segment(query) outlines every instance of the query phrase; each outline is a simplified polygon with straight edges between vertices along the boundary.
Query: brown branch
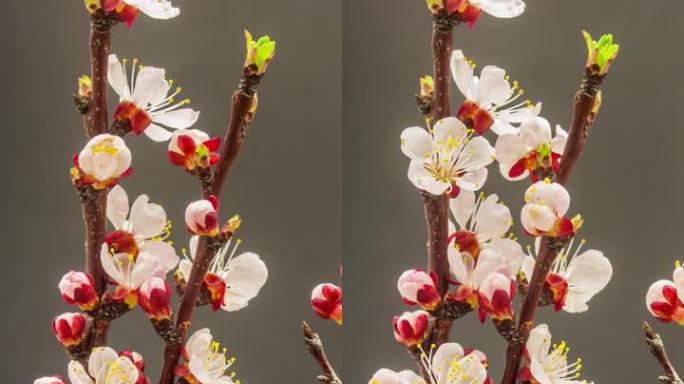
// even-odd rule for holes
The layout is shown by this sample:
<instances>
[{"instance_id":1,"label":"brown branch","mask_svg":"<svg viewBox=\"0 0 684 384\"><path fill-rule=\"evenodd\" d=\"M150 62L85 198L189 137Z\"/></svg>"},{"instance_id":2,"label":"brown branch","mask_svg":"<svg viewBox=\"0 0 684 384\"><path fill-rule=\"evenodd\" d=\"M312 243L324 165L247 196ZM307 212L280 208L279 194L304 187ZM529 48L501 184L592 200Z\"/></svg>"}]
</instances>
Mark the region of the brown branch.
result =
<instances>
[{"instance_id":1,"label":"brown branch","mask_svg":"<svg viewBox=\"0 0 684 384\"><path fill-rule=\"evenodd\" d=\"M172 384L175 377L174 370L180 355L181 346L192 321L192 318L198 295L200 291L204 277L217 250L217 245L211 243L213 238L201 236L198 245L197 252L187 285L181 301L175 326L178 337L174 340L167 341L164 352L164 360L162 372L159 383L162 384Z\"/></svg>"},{"instance_id":2,"label":"brown branch","mask_svg":"<svg viewBox=\"0 0 684 384\"><path fill-rule=\"evenodd\" d=\"M646 342L651 352L657 360L664 370L665 374L659 377L660 381L665 384L683 384L682 380L675 369L668 356L662 339L660 335L656 333L648 323L644 322L643 327L646 339Z\"/></svg>"},{"instance_id":3,"label":"brown branch","mask_svg":"<svg viewBox=\"0 0 684 384\"><path fill-rule=\"evenodd\" d=\"M91 138L99 134L106 133L108 129L107 90L107 77L108 59L111 42L111 23L101 12L91 16L90 31L90 57L92 88L92 96L84 120L86 135ZM100 248L105 239L106 225L106 191L96 191L88 196L82 198L82 213L85 226L85 246L86 270L93 278L96 291L101 298L106 289L106 282L104 273L100 263ZM93 340L94 346L101 346L105 344L109 327L109 320L93 321Z\"/></svg>"},{"instance_id":4,"label":"brown branch","mask_svg":"<svg viewBox=\"0 0 684 384\"><path fill-rule=\"evenodd\" d=\"M440 296L444 296L448 290L449 265L447 257L449 197L445 194L438 196L423 193L423 203L428 235L427 245L428 265L428 270L435 273L438 278L438 289ZM432 40L434 92L434 100L431 110L433 123L450 115L449 91L450 87L450 59L453 42L453 27L456 22L444 12L434 15ZM428 338L429 343L439 345L447 340L451 327L452 319L446 318L437 320Z\"/></svg>"},{"instance_id":5,"label":"brown branch","mask_svg":"<svg viewBox=\"0 0 684 384\"><path fill-rule=\"evenodd\" d=\"M212 194L218 197L223 187L228 174L243 145L252 105L261 76L249 75L245 70L238 90L234 92L232 99L231 115L221 151L221 159L217 165L211 179L211 185L208 180L200 178L202 186L202 194L205 199ZM197 253L187 285L185 286L175 325L177 338L166 343L163 366L159 384L172 384L174 377L174 369L179 359L181 346L185 339L187 331L191 324L194 310L198 303L198 297L201 291L202 282L210 264L221 244L217 244L217 240L225 241L226 239L200 237Z\"/></svg>"},{"instance_id":6,"label":"brown branch","mask_svg":"<svg viewBox=\"0 0 684 384\"><path fill-rule=\"evenodd\" d=\"M302 329L305 343L309 351L323 371L323 375L317 377L318 381L323 384L342 384L341 380L336 373L331 363L327 357L320 336L314 331L310 327L306 321L302 321Z\"/></svg>"},{"instance_id":7,"label":"brown branch","mask_svg":"<svg viewBox=\"0 0 684 384\"><path fill-rule=\"evenodd\" d=\"M562 240L544 237L542 241L532 277L523 304L518 321L518 328L519 336L507 345L506 364L501 384L515 384L525 342L534 322L535 314L543 292L545 282L551 266L557 255L566 243ZM598 89L603 78L592 75L591 71L587 70L581 88L575 95L572 121L568 139L562 158L556 181L561 184L565 184L583 151L587 136L596 114L595 108L597 100Z\"/></svg>"}]
</instances>

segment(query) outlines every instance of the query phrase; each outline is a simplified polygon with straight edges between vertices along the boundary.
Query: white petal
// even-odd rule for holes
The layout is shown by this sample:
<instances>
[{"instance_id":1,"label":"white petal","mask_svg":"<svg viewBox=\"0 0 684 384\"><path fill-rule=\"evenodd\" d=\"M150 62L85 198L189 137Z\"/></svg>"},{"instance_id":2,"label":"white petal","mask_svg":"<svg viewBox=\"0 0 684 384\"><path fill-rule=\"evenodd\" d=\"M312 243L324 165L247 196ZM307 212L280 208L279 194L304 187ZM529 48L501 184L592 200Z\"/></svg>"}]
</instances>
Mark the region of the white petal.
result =
<instances>
[{"instance_id":1,"label":"white petal","mask_svg":"<svg viewBox=\"0 0 684 384\"><path fill-rule=\"evenodd\" d=\"M551 130L549 122L545 119L541 117L533 117L523 122L520 127L520 136L523 140L529 150L534 149L543 144L551 143Z\"/></svg>"},{"instance_id":2,"label":"white petal","mask_svg":"<svg viewBox=\"0 0 684 384\"><path fill-rule=\"evenodd\" d=\"M407 175L410 181L419 189L424 190L434 195L443 195L450 186L449 183L435 179L426 169L422 161L414 160L410 163Z\"/></svg>"},{"instance_id":3,"label":"white petal","mask_svg":"<svg viewBox=\"0 0 684 384\"><path fill-rule=\"evenodd\" d=\"M475 100L480 106L499 105L504 103L511 97L512 91L509 82L505 79L506 71L495 66L488 65L483 68L481 72L477 90L477 100Z\"/></svg>"},{"instance_id":4,"label":"white petal","mask_svg":"<svg viewBox=\"0 0 684 384\"><path fill-rule=\"evenodd\" d=\"M126 3L136 6L149 17L157 19L168 19L176 17L180 14L180 9L172 6L170 1L166 0L125 0Z\"/></svg>"},{"instance_id":5,"label":"white petal","mask_svg":"<svg viewBox=\"0 0 684 384\"><path fill-rule=\"evenodd\" d=\"M423 378L418 375L414 372L409 370L404 370L398 373L399 381L400 379L399 384L425 384L425 382Z\"/></svg>"},{"instance_id":6,"label":"white petal","mask_svg":"<svg viewBox=\"0 0 684 384\"><path fill-rule=\"evenodd\" d=\"M540 361L536 359L532 359L530 363L530 370L533 378L540 384L555 384L549 376L545 371Z\"/></svg>"},{"instance_id":7,"label":"white petal","mask_svg":"<svg viewBox=\"0 0 684 384\"><path fill-rule=\"evenodd\" d=\"M136 199L131 208L130 217L130 221L132 224L132 230L133 234L142 238L147 239L158 236L163 233L167 221L167 217L163 207L157 204L149 203L149 197L143 194Z\"/></svg>"},{"instance_id":8,"label":"white petal","mask_svg":"<svg viewBox=\"0 0 684 384\"><path fill-rule=\"evenodd\" d=\"M198 356L202 355L206 353L213 339L209 329L208 328L204 328L193 333L186 343L185 348L187 352L190 356Z\"/></svg>"},{"instance_id":9,"label":"white petal","mask_svg":"<svg viewBox=\"0 0 684 384\"><path fill-rule=\"evenodd\" d=\"M674 287L674 282L667 280L659 280L652 284L647 292L645 299L648 310L655 316L656 316L651 307L651 304L655 302L664 302L668 301L664 297L662 291L666 286L670 286Z\"/></svg>"},{"instance_id":10,"label":"white petal","mask_svg":"<svg viewBox=\"0 0 684 384\"><path fill-rule=\"evenodd\" d=\"M115 157L103 152L95 154L92 158L92 162L93 168L92 174L96 179L101 181L105 181L113 177L117 177L119 173L117 171L118 165L116 157Z\"/></svg>"},{"instance_id":11,"label":"white petal","mask_svg":"<svg viewBox=\"0 0 684 384\"><path fill-rule=\"evenodd\" d=\"M129 213L129 202L128 197L124 189L119 185L117 185L111 189L107 196L107 217L116 229L121 229Z\"/></svg>"},{"instance_id":12,"label":"white petal","mask_svg":"<svg viewBox=\"0 0 684 384\"><path fill-rule=\"evenodd\" d=\"M561 185L557 183L548 183L541 181L534 184L528 188L525 194L525 201L528 203L532 203L550 207L558 217L564 216L568 211L570 204L570 196L566 189Z\"/></svg>"},{"instance_id":13,"label":"white petal","mask_svg":"<svg viewBox=\"0 0 684 384\"><path fill-rule=\"evenodd\" d=\"M92 380L81 363L71 360L68 365L68 374L71 384L93 384Z\"/></svg>"},{"instance_id":14,"label":"white petal","mask_svg":"<svg viewBox=\"0 0 684 384\"><path fill-rule=\"evenodd\" d=\"M140 107L145 108L150 104L154 102L154 105L159 103L166 98L169 88L169 82L166 81L165 76L165 70L161 68L157 68L149 66L145 66L138 72L134 86L133 93L133 99Z\"/></svg>"},{"instance_id":15,"label":"white petal","mask_svg":"<svg viewBox=\"0 0 684 384\"><path fill-rule=\"evenodd\" d=\"M568 137L568 133L559 125L556 125L556 135L553 139L551 143L552 148L552 152L563 155L565 147Z\"/></svg>"},{"instance_id":16,"label":"white petal","mask_svg":"<svg viewBox=\"0 0 684 384\"><path fill-rule=\"evenodd\" d=\"M464 376L468 380L463 383L474 384L483 384L487 379L488 375L485 367L480 360L479 355L471 354L461 359L460 364L460 368L462 371L463 378Z\"/></svg>"},{"instance_id":17,"label":"white petal","mask_svg":"<svg viewBox=\"0 0 684 384\"><path fill-rule=\"evenodd\" d=\"M536 236L540 232L547 232L553 227L557 219L557 217L550 208L542 205L532 204L526 204L521 211L521 222L526 231L531 234Z\"/></svg>"},{"instance_id":18,"label":"white petal","mask_svg":"<svg viewBox=\"0 0 684 384\"><path fill-rule=\"evenodd\" d=\"M609 261L600 251L594 250L589 250L571 259L568 268L566 276L569 284L569 288L564 309L568 312L574 313L586 310L586 303L596 294L605 288L612 276L612 267Z\"/></svg>"},{"instance_id":19,"label":"white petal","mask_svg":"<svg viewBox=\"0 0 684 384\"><path fill-rule=\"evenodd\" d=\"M540 324L531 330L527 341L525 347L529 356L534 360L543 361L549 353L549 349L551 345L552 336L546 324Z\"/></svg>"},{"instance_id":20,"label":"white petal","mask_svg":"<svg viewBox=\"0 0 684 384\"><path fill-rule=\"evenodd\" d=\"M115 260L115 256L110 255L106 243L103 243L101 249L100 258L103 269L112 280L119 284L126 284L126 277L118 264ZM126 257L128 256L125 254L120 254Z\"/></svg>"},{"instance_id":21,"label":"white petal","mask_svg":"<svg viewBox=\"0 0 684 384\"><path fill-rule=\"evenodd\" d=\"M458 142L463 142L468 133L467 127L458 119L454 117L447 117L436 122L433 127L433 139L436 145L440 147L445 144L450 140Z\"/></svg>"},{"instance_id":22,"label":"white petal","mask_svg":"<svg viewBox=\"0 0 684 384\"><path fill-rule=\"evenodd\" d=\"M536 263L534 257L527 255L525 257L521 266L521 271L525 277L528 282L530 282L534 270L535 264Z\"/></svg>"},{"instance_id":23,"label":"white petal","mask_svg":"<svg viewBox=\"0 0 684 384\"><path fill-rule=\"evenodd\" d=\"M172 129L186 129L195 124L199 117L199 112L189 108L182 108L180 109L173 110L163 113L153 114L152 121Z\"/></svg>"},{"instance_id":24,"label":"white petal","mask_svg":"<svg viewBox=\"0 0 684 384\"><path fill-rule=\"evenodd\" d=\"M503 238L497 239L485 244L484 248L494 252L501 256L509 273L508 274L509 278L514 278L521 266L525 257L525 254L520 244L515 240L508 238Z\"/></svg>"},{"instance_id":25,"label":"white petal","mask_svg":"<svg viewBox=\"0 0 684 384\"><path fill-rule=\"evenodd\" d=\"M510 134L499 135L495 145L495 155L497 160L502 163L506 163L509 167L529 153L530 149L526 144L524 140L520 135Z\"/></svg>"},{"instance_id":26,"label":"white petal","mask_svg":"<svg viewBox=\"0 0 684 384\"><path fill-rule=\"evenodd\" d=\"M521 123L535 116L538 116L541 111L542 103L538 103L534 105L534 106L509 110L504 109L500 110L495 113L496 120L501 120L507 123Z\"/></svg>"},{"instance_id":27,"label":"white petal","mask_svg":"<svg viewBox=\"0 0 684 384\"><path fill-rule=\"evenodd\" d=\"M93 350L88 360L88 371L92 377L96 378L101 374L102 370L108 368L108 366L118 359L118 354L112 348L106 347L97 347L93 349Z\"/></svg>"},{"instance_id":28,"label":"white petal","mask_svg":"<svg viewBox=\"0 0 684 384\"><path fill-rule=\"evenodd\" d=\"M493 132L498 135L515 134L519 133L519 128L512 125L507 119L501 118L501 114L497 113L495 116L494 121L490 129ZM509 116L510 114L503 113L504 116Z\"/></svg>"},{"instance_id":29,"label":"white petal","mask_svg":"<svg viewBox=\"0 0 684 384\"><path fill-rule=\"evenodd\" d=\"M470 2L487 13L495 17L502 18L510 18L519 16L525 11L525 3L521 0L474 0Z\"/></svg>"},{"instance_id":30,"label":"white petal","mask_svg":"<svg viewBox=\"0 0 684 384\"><path fill-rule=\"evenodd\" d=\"M473 275L473 279L475 288L480 287L483 282L490 276L495 274L509 276L510 274L509 268L506 264L504 257L486 248L481 251L476 264Z\"/></svg>"},{"instance_id":31,"label":"white petal","mask_svg":"<svg viewBox=\"0 0 684 384\"><path fill-rule=\"evenodd\" d=\"M467 143L456 164L455 168L469 172L473 172L489 165L494 161L495 150L483 136L478 136L473 138Z\"/></svg>"},{"instance_id":32,"label":"white petal","mask_svg":"<svg viewBox=\"0 0 684 384\"><path fill-rule=\"evenodd\" d=\"M197 251L199 239L199 235L195 235L190 238L189 243L189 250L191 258L194 260Z\"/></svg>"},{"instance_id":33,"label":"white petal","mask_svg":"<svg viewBox=\"0 0 684 384\"><path fill-rule=\"evenodd\" d=\"M475 171L467 173L456 180L456 184L463 190L468 191L477 191L483 186L486 181L488 174L487 168L481 168Z\"/></svg>"},{"instance_id":34,"label":"white petal","mask_svg":"<svg viewBox=\"0 0 684 384\"><path fill-rule=\"evenodd\" d=\"M166 272L170 271L176 267L179 261L179 256L177 255L173 246L166 242L162 241L145 241L139 251L148 253L154 256L159 266Z\"/></svg>"},{"instance_id":35,"label":"white petal","mask_svg":"<svg viewBox=\"0 0 684 384\"><path fill-rule=\"evenodd\" d=\"M499 202L497 194L491 194L481 204L476 214L474 231L477 235L478 240L485 242L502 237L508 231L512 224L512 218L510 210L504 204Z\"/></svg>"},{"instance_id":36,"label":"white petal","mask_svg":"<svg viewBox=\"0 0 684 384\"><path fill-rule=\"evenodd\" d=\"M486 298L491 301L495 292L500 291L507 292L510 296L511 283L511 279L507 275L500 273L496 272L488 275L482 280L479 286L479 293Z\"/></svg>"},{"instance_id":37,"label":"white petal","mask_svg":"<svg viewBox=\"0 0 684 384\"><path fill-rule=\"evenodd\" d=\"M468 253L464 252L460 252L450 245L448 248L448 253L447 255L451 273L453 274L457 282L466 285L470 284L471 276L475 267L475 262L472 256Z\"/></svg>"},{"instance_id":38,"label":"white petal","mask_svg":"<svg viewBox=\"0 0 684 384\"><path fill-rule=\"evenodd\" d=\"M144 130L145 135L155 142L163 142L167 141L172 137L172 133L156 124L152 123Z\"/></svg>"},{"instance_id":39,"label":"white petal","mask_svg":"<svg viewBox=\"0 0 684 384\"><path fill-rule=\"evenodd\" d=\"M246 252L232 259L229 264L229 269L223 277L227 286L224 299L223 309L227 311L235 311L247 306L248 301L255 297L268 278L268 271L264 262L260 259L258 255L250 252Z\"/></svg>"},{"instance_id":40,"label":"white petal","mask_svg":"<svg viewBox=\"0 0 684 384\"><path fill-rule=\"evenodd\" d=\"M131 93L129 88L128 81L124 73L123 67L116 55L112 54L108 58L108 80L111 87L112 87L122 100L131 99Z\"/></svg>"},{"instance_id":41,"label":"white petal","mask_svg":"<svg viewBox=\"0 0 684 384\"><path fill-rule=\"evenodd\" d=\"M473 213L476 204L475 197L475 193L471 191L462 190L455 199L450 199L449 206L450 204L450 210L456 221L461 229L468 229L467 224Z\"/></svg>"},{"instance_id":42,"label":"white petal","mask_svg":"<svg viewBox=\"0 0 684 384\"><path fill-rule=\"evenodd\" d=\"M451 61L451 70L452 76L458 88L467 100L474 100L475 87L473 83L473 70L469 63L468 63L461 50L457 50L452 52Z\"/></svg>"},{"instance_id":43,"label":"white petal","mask_svg":"<svg viewBox=\"0 0 684 384\"><path fill-rule=\"evenodd\" d=\"M193 264L192 262L186 259L184 259L179 262L178 268L178 272L179 271L186 282L189 281L189 276L190 278L191 271Z\"/></svg>"},{"instance_id":44,"label":"white petal","mask_svg":"<svg viewBox=\"0 0 684 384\"><path fill-rule=\"evenodd\" d=\"M146 252L140 252L137 257L131 273L130 280L129 289L134 290L138 288L147 280L161 269L155 256Z\"/></svg>"},{"instance_id":45,"label":"white petal","mask_svg":"<svg viewBox=\"0 0 684 384\"><path fill-rule=\"evenodd\" d=\"M456 361L460 361L464 355L464 351L460 344L453 342L441 344L432 357L432 368L441 380L443 374L447 373L449 365Z\"/></svg>"},{"instance_id":46,"label":"white petal","mask_svg":"<svg viewBox=\"0 0 684 384\"><path fill-rule=\"evenodd\" d=\"M404 130L401 135L401 149L404 154L413 160L418 160L425 161L432 156L432 138L428 132L424 129L419 127L409 127Z\"/></svg>"}]
</instances>

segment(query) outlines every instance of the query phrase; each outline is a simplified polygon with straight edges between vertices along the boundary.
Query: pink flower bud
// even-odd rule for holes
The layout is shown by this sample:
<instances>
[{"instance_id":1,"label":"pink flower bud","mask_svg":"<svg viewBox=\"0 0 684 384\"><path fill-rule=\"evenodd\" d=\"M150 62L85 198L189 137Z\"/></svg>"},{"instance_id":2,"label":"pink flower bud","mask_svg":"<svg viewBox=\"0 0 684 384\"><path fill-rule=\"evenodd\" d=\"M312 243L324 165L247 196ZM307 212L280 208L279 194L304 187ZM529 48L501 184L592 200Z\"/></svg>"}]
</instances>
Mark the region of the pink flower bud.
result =
<instances>
[{"instance_id":1,"label":"pink flower bud","mask_svg":"<svg viewBox=\"0 0 684 384\"><path fill-rule=\"evenodd\" d=\"M676 286L672 281L664 280L660 280L651 285L646 296L646 305L651 314L661 321L666 323L671 322L684 326L684 298L679 297Z\"/></svg>"},{"instance_id":2,"label":"pink flower bud","mask_svg":"<svg viewBox=\"0 0 684 384\"><path fill-rule=\"evenodd\" d=\"M108 134L101 134L92 138L75 159L75 170L72 170L72 177L77 185L91 185L96 189L103 189L116 184L120 178L127 176L131 171L131 166L132 156L124 141L120 137Z\"/></svg>"},{"instance_id":3,"label":"pink flower bud","mask_svg":"<svg viewBox=\"0 0 684 384\"><path fill-rule=\"evenodd\" d=\"M144 371L145 366L143 357L137 352L130 350L124 350L119 353L119 356L123 356L128 358L140 371Z\"/></svg>"},{"instance_id":4,"label":"pink flower bud","mask_svg":"<svg viewBox=\"0 0 684 384\"><path fill-rule=\"evenodd\" d=\"M406 304L413 305L420 304L423 309L431 310L437 307L441 300L436 287L437 283L436 275L433 273L428 274L420 269L413 269L404 272L399 278L397 285L400 294L403 300Z\"/></svg>"},{"instance_id":5,"label":"pink flower bud","mask_svg":"<svg viewBox=\"0 0 684 384\"><path fill-rule=\"evenodd\" d=\"M480 321L483 323L488 313L493 319L498 320L512 319L512 299L515 293L515 286L513 281L505 275L497 272L491 274L484 279L479 288L480 300Z\"/></svg>"},{"instance_id":6,"label":"pink flower bud","mask_svg":"<svg viewBox=\"0 0 684 384\"><path fill-rule=\"evenodd\" d=\"M342 325L342 289L334 284L324 283L315 287L312 292L311 299L311 304L314 312L322 318L334 320L338 325Z\"/></svg>"},{"instance_id":7,"label":"pink flower bud","mask_svg":"<svg viewBox=\"0 0 684 384\"><path fill-rule=\"evenodd\" d=\"M220 145L220 138L210 138L205 132L195 129L183 129L174 132L169 142L167 154L171 163L175 165L184 167L186 170L191 171L198 167L203 168L216 164L221 156L216 152Z\"/></svg>"},{"instance_id":8,"label":"pink flower bud","mask_svg":"<svg viewBox=\"0 0 684 384\"><path fill-rule=\"evenodd\" d=\"M212 195L206 200L200 200L190 203L186 209L185 214L185 221L187 226L190 231L198 235L207 236L213 236L217 235L219 231L218 216L218 201L216 197Z\"/></svg>"},{"instance_id":9,"label":"pink flower bud","mask_svg":"<svg viewBox=\"0 0 684 384\"><path fill-rule=\"evenodd\" d=\"M171 312L170 301L171 291L168 285L164 279L157 277L151 277L142 284L138 292L138 302L142 310L147 314L150 319L161 320L170 318Z\"/></svg>"},{"instance_id":10,"label":"pink flower bud","mask_svg":"<svg viewBox=\"0 0 684 384\"><path fill-rule=\"evenodd\" d=\"M58 341L65 347L72 347L80 344L84 340L86 335L88 318L84 314L78 313L64 313L64 314L57 316L54 320L52 325L53 331Z\"/></svg>"},{"instance_id":11,"label":"pink flower bud","mask_svg":"<svg viewBox=\"0 0 684 384\"><path fill-rule=\"evenodd\" d=\"M422 309L414 312L405 312L400 316L395 316L393 319L394 335L396 340L406 346L414 346L423 342L427 334L430 318L430 314Z\"/></svg>"},{"instance_id":12,"label":"pink flower bud","mask_svg":"<svg viewBox=\"0 0 684 384\"><path fill-rule=\"evenodd\" d=\"M32 383L35 384L66 384L66 383L61 377L57 376L53 376L51 377L42 377L37 379Z\"/></svg>"},{"instance_id":13,"label":"pink flower bud","mask_svg":"<svg viewBox=\"0 0 684 384\"><path fill-rule=\"evenodd\" d=\"M78 305L81 310L91 310L98 304L98 297L94 288L93 278L88 274L76 271L71 271L64 275L58 285L58 287L64 301L69 304Z\"/></svg>"}]
</instances>

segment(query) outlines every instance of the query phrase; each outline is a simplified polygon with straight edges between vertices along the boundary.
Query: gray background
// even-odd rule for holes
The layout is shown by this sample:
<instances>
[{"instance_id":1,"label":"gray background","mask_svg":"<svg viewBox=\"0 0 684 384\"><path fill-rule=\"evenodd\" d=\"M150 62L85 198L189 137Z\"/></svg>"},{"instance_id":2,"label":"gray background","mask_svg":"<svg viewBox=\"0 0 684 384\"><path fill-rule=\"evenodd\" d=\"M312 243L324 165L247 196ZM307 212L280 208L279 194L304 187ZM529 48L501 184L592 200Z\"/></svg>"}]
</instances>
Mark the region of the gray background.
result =
<instances>
[{"instance_id":1,"label":"gray background","mask_svg":"<svg viewBox=\"0 0 684 384\"><path fill-rule=\"evenodd\" d=\"M581 27L595 34L614 32L623 48L604 88L604 105L570 185L573 212L581 212L587 221L581 235L588 239L588 246L603 250L613 263L615 275L610 285L590 303L590 312L581 315L555 314L549 308L540 311L539 319L548 322L556 340L569 341L572 356L585 358L584 376L599 383L656 383L660 369L646 350L640 330L641 321L651 319L643 302L648 285L659 278L671 278L675 258L681 258L682 216L684 209L681 198L684 177L680 167L684 162L681 146L684 135L678 114L684 101L680 72L684 62L681 46L684 27L678 15L684 12L683 2L619 0L529 1L525 15L512 20L498 20L484 14L473 32L464 26L456 28L454 42L481 67L489 63L501 66L524 85L527 97L544 102L543 116L568 128L572 101L586 57ZM420 198L406 176L409 160L398 150L401 129L422 123L414 101L419 76L431 72L430 19L423 1L345 0L344 31L344 85L345 297L345 359L347 383L364 383L380 366L397 369L414 368L406 352L393 340L390 317L405 310L395 289L398 276L406 269L424 266L425 232ZM504 345L489 323L482 327L472 314L455 324L452 337L466 345L481 348L491 359L491 371L498 380L502 372ZM516 223L526 182L505 183L495 166L483 190L498 193L512 209ZM665 338L673 359L684 370L684 328L652 322Z\"/></svg>"},{"instance_id":2,"label":"gray background","mask_svg":"<svg viewBox=\"0 0 684 384\"><path fill-rule=\"evenodd\" d=\"M197 310L196 327L210 326L215 337L230 348L229 354L237 356L235 368L243 383L314 382L319 369L304 349L298 322L306 318L327 339L331 356L341 365L341 330L332 323L317 319L309 307L310 290L320 281L337 281L341 254L341 1L289 1L173 0L183 10L178 18L161 23L141 15L131 33L120 25L113 33L113 49L120 57L139 58L144 64L163 66L202 114L196 127L221 136L226 126L230 94L237 84L244 57L244 27L256 35L269 34L278 42L278 54L259 90L260 107L245 146L222 197L224 216L238 211L244 219L240 235L244 239L242 250L258 252L268 265L270 276L260 295L243 311L232 313ZM56 286L64 271L83 268L83 237L79 203L67 177L71 156L85 145L80 119L70 99L79 75L88 71L88 21L80 0L29 2L13 0L2 3L5 7L3 71L3 130L9 137L3 152L5 179L3 194L6 222L3 232L3 276L2 382L25 383L40 375L65 374L67 361L50 330L52 317L71 308L61 302ZM175 225L172 239L178 247L185 246L188 237L181 218L186 204L200 195L195 180L167 162L165 144L156 144L143 136L126 139L134 154L135 174L123 183L132 199L143 192L165 207ZM154 383L158 377L162 352L161 343L140 310L136 310L113 324L112 347L135 349L143 354Z\"/></svg>"}]
</instances>

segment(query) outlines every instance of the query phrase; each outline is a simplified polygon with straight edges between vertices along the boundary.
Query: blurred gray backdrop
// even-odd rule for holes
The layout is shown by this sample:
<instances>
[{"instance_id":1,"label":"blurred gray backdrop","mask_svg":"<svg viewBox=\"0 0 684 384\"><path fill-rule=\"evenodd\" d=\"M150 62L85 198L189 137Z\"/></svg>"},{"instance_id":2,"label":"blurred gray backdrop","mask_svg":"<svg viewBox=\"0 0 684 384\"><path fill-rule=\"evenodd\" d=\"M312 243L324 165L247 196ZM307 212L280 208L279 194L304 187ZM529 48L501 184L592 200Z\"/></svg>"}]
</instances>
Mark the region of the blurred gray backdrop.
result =
<instances>
[{"instance_id":1,"label":"blurred gray backdrop","mask_svg":"<svg viewBox=\"0 0 684 384\"><path fill-rule=\"evenodd\" d=\"M610 285L590 302L590 311L581 315L554 313L549 307L541 310L537 319L549 323L555 340L569 341L572 356L584 358L584 377L599 383L656 383L661 370L645 347L640 327L647 318L664 337L674 361L684 370L684 327L656 324L645 308L644 295L652 281L671 277L674 259L684 257L681 247L684 175L682 171L684 127L678 117L684 98L680 73L684 59L681 47L684 28L679 16L684 10L684 3L676 1L597 0L528 0L526 14L511 20L498 20L484 14L474 31L463 25L456 29L454 43L481 67L489 63L501 66L523 85L527 98L544 101L542 114L552 122L569 127L572 98L581 77L587 53L579 30L585 29L596 35L612 31L623 48L604 86L604 103L582 158L568 186L573 198L570 210L584 214L586 221L580 236L588 238L588 246L602 250L613 263L615 275ZM405 269L425 266L425 230L420 197L405 175L409 161L399 150L399 135L403 128L422 123L414 102L418 77L431 72L430 19L423 0L344 0L344 181L345 377L347 383L365 383L378 367L398 369L415 368L407 353L393 340L390 317L405 310L396 290L396 279ZM453 339L486 352L491 359L491 371L498 381L503 368L504 344L489 322L481 326L472 314L454 324ZM484 190L497 193L512 208L516 224L526 182L506 183L494 166Z\"/></svg>"},{"instance_id":2,"label":"blurred gray backdrop","mask_svg":"<svg viewBox=\"0 0 684 384\"><path fill-rule=\"evenodd\" d=\"M243 383L314 382L319 370L303 345L299 322L305 318L327 339L330 353L341 369L342 331L332 323L316 319L309 306L310 290L320 281L339 282L338 272L341 261L341 1L281 1L173 0L182 9L179 18L159 22L142 15L131 32L120 24L113 33L113 51L121 57L138 58L145 64L164 67L202 114L196 127L222 137L227 123L230 96L238 83L244 57L244 28L256 35L270 34L278 43L278 53L259 89L260 102L258 114L222 197L223 214L239 213L243 218L241 249L259 253L271 272L267 284L247 308L236 313L212 312L206 307L196 311L195 327L210 327L215 337L229 348L229 354L238 358L234 367ZM67 359L51 333L50 325L54 315L72 309L61 302L56 286L63 273L83 267L83 232L79 202L68 177L71 156L85 144L81 121L71 102L78 75L88 72L88 20L81 0L28 2L11 0L4 2L3 52L3 132L10 137L3 152L5 218L2 256L5 272L3 280L2 363L3 383L28 383L40 375L66 374ZM131 198L146 192L153 202L162 204L175 225L172 238L178 249L186 245L189 236L185 231L182 217L186 204L200 196L196 180L168 163L165 144L156 144L143 136L126 139L134 155L135 174L122 183ZM113 324L111 336L113 348L132 348L142 353L154 383L158 377L162 353L161 343L141 311L135 310Z\"/></svg>"}]
</instances>

